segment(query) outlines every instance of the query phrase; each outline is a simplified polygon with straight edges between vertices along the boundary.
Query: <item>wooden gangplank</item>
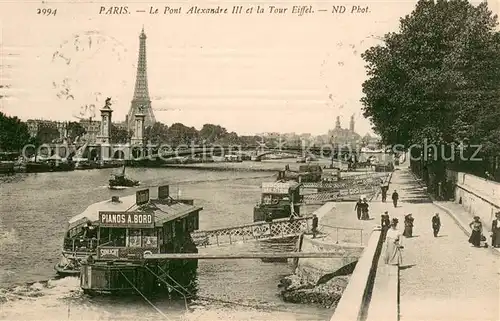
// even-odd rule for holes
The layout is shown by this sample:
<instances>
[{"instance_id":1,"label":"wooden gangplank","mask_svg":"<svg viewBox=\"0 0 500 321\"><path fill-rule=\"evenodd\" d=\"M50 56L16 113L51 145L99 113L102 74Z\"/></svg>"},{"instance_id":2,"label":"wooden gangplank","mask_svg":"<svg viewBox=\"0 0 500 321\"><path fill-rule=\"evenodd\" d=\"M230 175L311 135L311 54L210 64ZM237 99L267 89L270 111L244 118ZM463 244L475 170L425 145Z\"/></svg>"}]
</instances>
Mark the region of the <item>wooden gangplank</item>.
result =
<instances>
[{"instance_id":1,"label":"wooden gangplank","mask_svg":"<svg viewBox=\"0 0 500 321\"><path fill-rule=\"evenodd\" d=\"M359 175L348 176L338 181L307 182L301 183L301 189L320 189L341 190L345 190L359 188L376 186L376 187L380 186L380 182L388 177L389 173L371 173L367 174L363 174Z\"/></svg>"},{"instance_id":2,"label":"wooden gangplank","mask_svg":"<svg viewBox=\"0 0 500 321\"><path fill-rule=\"evenodd\" d=\"M364 195L370 200L376 193L380 185L380 180L389 175L386 173L370 173L353 176L350 176L343 180L335 182L324 182L302 183L301 188L301 193L303 196L303 202L306 204L319 204L330 201L355 200Z\"/></svg>"},{"instance_id":3,"label":"wooden gangplank","mask_svg":"<svg viewBox=\"0 0 500 321\"><path fill-rule=\"evenodd\" d=\"M345 258L348 251L337 251L333 252L281 252L271 253L267 252L249 253L234 253L216 254L194 253L172 253L150 254L144 254L144 259L149 260L172 259L248 259L277 258Z\"/></svg>"},{"instance_id":4,"label":"wooden gangplank","mask_svg":"<svg viewBox=\"0 0 500 321\"><path fill-rule=\"evenodd\" d=\"M191 237L197 246L218 246L227 244L242 243L253 241L259 241L281 239L298 236L305 232L309 231L312 223L312 214L311 216L299 217L291 221L287 218L274 220L271 222L260 222L238 226L211 230L197 231L191 233Z\"/></svg>"}]
</instances>

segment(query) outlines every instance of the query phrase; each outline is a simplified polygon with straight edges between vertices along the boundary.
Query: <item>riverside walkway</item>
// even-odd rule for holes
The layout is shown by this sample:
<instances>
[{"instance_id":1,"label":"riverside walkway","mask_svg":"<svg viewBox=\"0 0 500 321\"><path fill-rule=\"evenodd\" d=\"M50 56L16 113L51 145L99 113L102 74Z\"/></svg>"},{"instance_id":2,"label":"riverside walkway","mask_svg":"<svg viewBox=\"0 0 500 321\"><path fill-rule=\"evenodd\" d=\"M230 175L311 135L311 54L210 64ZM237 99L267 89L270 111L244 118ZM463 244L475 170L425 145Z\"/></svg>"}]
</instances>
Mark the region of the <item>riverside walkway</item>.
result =
<instances>
[{"instance_id":1,"label":"riverside walkway","mask_svg":"<svg viewBox=\"0 0 500 321\"><path fill-rule=\"evenodd\" d=\"M500 320L500 257L497 252L489 248L474 248L468 242L468 237L451 216L439 207L433 204L407 168L400 168L393 173L387 203L381 203L378 198L373 204L380 203L388 211L391 218L395 217L399 219L401 232L404 227L404 214L412 213L415 220L413 233L414 238L404 238L403 264L400 268L400 321L421 321L425 320L442 321L454 320L467 321L489 321ZM439 237L434 238L431 226L431 218L436 213L440 214L442 224ZM399 191L400 203L395 209L389 198L394 190ZM375 281L374 296L379 286Z\"/></svg>"}]
</instances>

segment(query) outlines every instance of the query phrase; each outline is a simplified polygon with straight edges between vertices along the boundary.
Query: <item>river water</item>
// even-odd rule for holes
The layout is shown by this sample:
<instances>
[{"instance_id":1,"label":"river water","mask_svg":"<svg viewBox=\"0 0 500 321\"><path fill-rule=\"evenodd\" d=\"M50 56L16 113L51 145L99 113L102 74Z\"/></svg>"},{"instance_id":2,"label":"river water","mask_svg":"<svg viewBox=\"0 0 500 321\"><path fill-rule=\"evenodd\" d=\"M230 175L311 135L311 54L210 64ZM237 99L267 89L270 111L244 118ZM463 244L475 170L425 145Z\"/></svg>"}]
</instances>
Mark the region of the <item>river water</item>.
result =
<instances>
[{"instance_id":1,"label":"river water","mask_svg":"<svg viewBox=\"0 0 500 321\"><path fill-rule=\"evenodd\" d=\"M67 220L82 211L91 203L108 199L113 195L129 195L135 193L135 189L120 191L110 191L106 186L109 175L117 169L105 169L59 173L19 174L0 177L0 320L235 320L329 320L332 310L302 305L284 303L277 295L277 285L281 277L292 272L289 265L281 263L264 263L259 260L200 260L198 271L198 295L203 298L190 304L187 310L184 301L170 301L164 298L152 299L151 305L140 297L115 298L111 297L88 297L81 292L78 278L55 279L54 265L58 262ZM170 184L170 193L175 195L179 189L182 198L192 198L205 209L200 213L200 229L209 229L252 222L253 205L260 199L260 182L274 180L271 172L245 171L213 171L190 169L153 169L131 168L126 171L130 177L141 181L142 187ZM256 251L261 246L257 243L246 243L236 247L218 248L209 251Z\"/></svg>"}]
</instances>

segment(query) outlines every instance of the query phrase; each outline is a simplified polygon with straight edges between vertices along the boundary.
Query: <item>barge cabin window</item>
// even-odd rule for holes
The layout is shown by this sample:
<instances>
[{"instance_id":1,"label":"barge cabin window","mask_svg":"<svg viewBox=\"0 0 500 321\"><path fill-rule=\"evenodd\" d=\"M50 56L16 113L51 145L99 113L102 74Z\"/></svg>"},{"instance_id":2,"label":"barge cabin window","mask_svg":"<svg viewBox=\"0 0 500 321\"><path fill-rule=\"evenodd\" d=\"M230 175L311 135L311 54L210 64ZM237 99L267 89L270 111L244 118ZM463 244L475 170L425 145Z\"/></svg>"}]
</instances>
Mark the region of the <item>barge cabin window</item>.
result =
<instances>
[{"instance_id":1,"label":"barge cabin window","mask_svg":"<svg viewBox=\"0 0 500 321\"><path fill-rule=\"evenodd\" d=\"M99 246L107 246L126 247L126 228L111 228L101 227L99 230Z\"/></svg>"},{"instance_id":2,"label":"barge cabin window","mask_svg":"<svg viewBox=\"0 0 500 321\"><path fill-rule=\"evenodd\" d=\"M152 228L148 229L128 229L128 242L127 246L130 247L156 248L158 245L158 240L157 231Z\"/></svg>"},{"instance_id":3,"label":"barge cabin window","mask_svg":"<svg viewBox=\"0 0 500 321\"><path fill-rule=\"evenodd\" d=\"M155 228L141 229L111 228L101 227L100 230L99 241L99 245L104 246L127 247L131 247L138 248L142 247L151 248L156 248L158 245L158 234Z\"/></svg>"},{"instance_id":4,"label":"barge cabin window","mask_svg":"<svg viewBox=\"0 0 500 321\"><path fill-rule=\"evenodd\" d=\"M97 228L89 222L82 224L78 225L68 230L65 236L64 243L64 251L78 252L95 251L98 244L97 233Z\"/></svg>"}]
</instances>

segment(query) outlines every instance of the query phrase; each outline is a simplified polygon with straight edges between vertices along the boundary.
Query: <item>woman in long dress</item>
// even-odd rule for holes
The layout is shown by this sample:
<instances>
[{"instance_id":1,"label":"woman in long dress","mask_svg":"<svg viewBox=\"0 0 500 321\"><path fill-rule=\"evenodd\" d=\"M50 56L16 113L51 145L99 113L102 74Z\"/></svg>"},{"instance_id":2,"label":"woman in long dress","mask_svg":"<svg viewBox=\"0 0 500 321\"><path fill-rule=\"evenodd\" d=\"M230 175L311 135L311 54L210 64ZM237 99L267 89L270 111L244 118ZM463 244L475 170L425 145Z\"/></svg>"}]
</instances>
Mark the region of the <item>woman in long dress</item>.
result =
<instances>
[{"instance_id":1,"label":"woman in long dress","mask_svg":"<svg viewBox=\"0 0 500 321\"><path fill-rule=\"evenodd\" d=\"M391 226L387 232L386 237L385 243L385 247L384 262L391 265L402 265L402 254L401 249L403 248L402 243L402 236L400 232L397 228L398 222L398 218L393 218L391 222Z\"/></svg>"},{"instance_id":2,"label":"woman in long dress","mask_svg":"<svg viewBox=\"0 0 500 321\"><path fill-rule=\"evenodd\" d=\"M406 238L412 237L413 231L414 217L413 219L412 214L409 214L405 216L404 225L405 225L404 229L403 236L408 237Z\"/></svg>"},{"instance_id":3,"label":"woman in long dress","mask_svg":"<svg viewBox=\"0 0 500 321\"><path fill-rule=\"evenodd\" d=\"M492 225L492 230L491 228L492 236L492 246L496 248L499 248L500 246L500 212L498 212L494 215L497 217L493 220Z\"/></svg>"},{"instance_id":4,"label":"woman in long dress","mask_svg":"<svg viewBox=\"0 0 500 321\"><path fill-rule=\"evenodd\" d=\"M469 239L469 243L476 247L480 247L481 240L482 234L482 222L481 222L479 217L478 216L474 216L474 221L469 224L470 227L472 231L471 230L471 235Z\"/></svg>"},{"instance_id":5,"label":"woman in long dress","mask_svg":"<svg viewBox=\"0 0 500 321\"><path fill-rule=\"evenodd\" d=\"M367 198L363 198L362 208L362 212L361 219L364 220L369 220L369 205L366 199Z\"/></svg>"}]
</instances>

